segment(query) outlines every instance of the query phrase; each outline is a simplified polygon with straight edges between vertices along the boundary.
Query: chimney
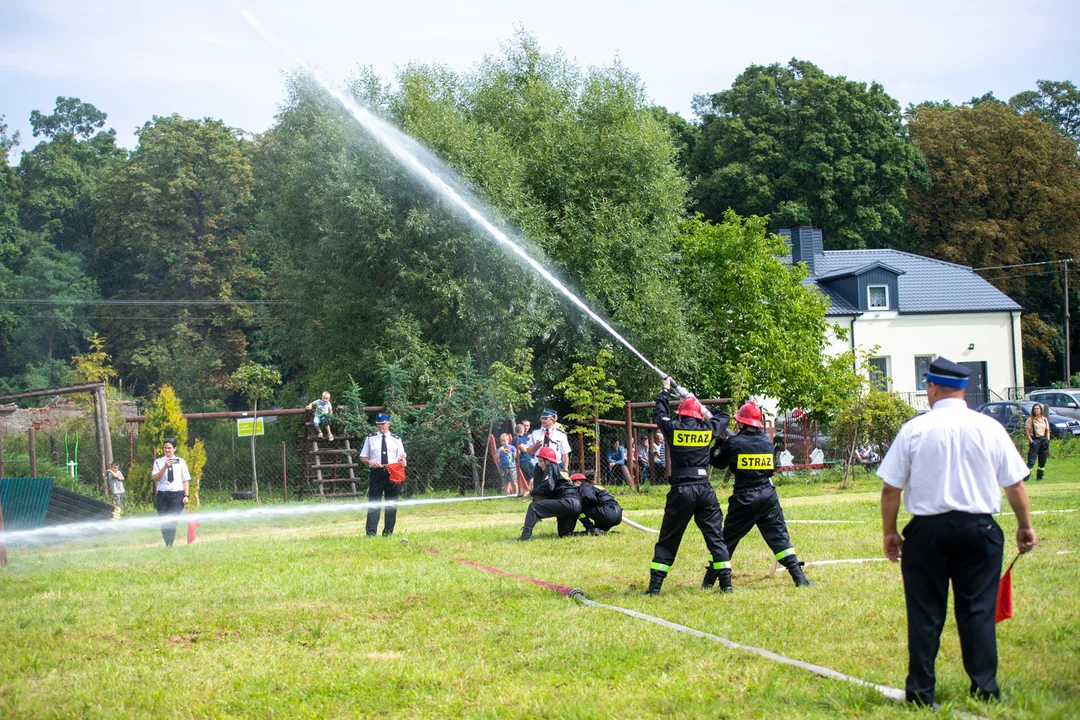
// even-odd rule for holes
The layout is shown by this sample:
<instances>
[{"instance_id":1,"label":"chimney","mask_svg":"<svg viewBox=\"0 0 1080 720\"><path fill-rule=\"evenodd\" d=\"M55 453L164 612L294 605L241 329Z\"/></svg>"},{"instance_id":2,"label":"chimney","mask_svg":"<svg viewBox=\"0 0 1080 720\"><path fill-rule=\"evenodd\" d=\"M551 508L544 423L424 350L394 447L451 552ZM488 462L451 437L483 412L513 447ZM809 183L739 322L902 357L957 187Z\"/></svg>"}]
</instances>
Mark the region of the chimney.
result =
<instances>
[{"instance_id":1,"label":"chimney","mask_svg":"<svg viewBox=\"0 0 1080 720\"><path fill-rule=\"evenodd\" d=\"M811 275L815 274L815 257L823 253L823 238L822 231L808 226L800 226L794 229L780 229L777 234L786 238L790 246L792 263L803 262L808 266Z\"/></svg>"}]
</instances>

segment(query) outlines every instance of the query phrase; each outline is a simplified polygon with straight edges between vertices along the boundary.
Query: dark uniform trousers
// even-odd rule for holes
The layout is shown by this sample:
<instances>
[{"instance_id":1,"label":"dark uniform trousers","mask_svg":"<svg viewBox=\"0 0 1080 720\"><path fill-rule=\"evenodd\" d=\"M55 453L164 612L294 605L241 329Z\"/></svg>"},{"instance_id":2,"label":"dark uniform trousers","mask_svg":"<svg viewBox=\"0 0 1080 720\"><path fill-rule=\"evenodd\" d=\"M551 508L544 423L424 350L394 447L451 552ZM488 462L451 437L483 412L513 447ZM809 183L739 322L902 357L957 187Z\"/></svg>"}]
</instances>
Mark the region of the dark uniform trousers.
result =
<instances>
[{"instance_id":1,"label":"dark uniform trousers","mask_svg":"<svg viewBox=\"0 0 1080 720\"><path fill-rule=\"evenodd\" d=\"M618 525L622 522L622 507L616 504L610 504L587 508L583 508L579 518L586 530L590 530L595 527L605 532Z\"/></svg>"},{"instance_id":2,"label":"dark uniform trousers","mask_svg":"<svg viewBox=\"0 0 1080 720\"><path fill-rule=\"evenodd\" d=\"M159 516L178 515L183 512L183 490L177 491L157 491L155 497L155 508ZM166 546L172 546L175 540L177 521L163 523L161 527L161 533Z\"/></svg>"},{"instance_id":3,"label":"dark uniform trousers","mask_svg":"<svg viewBox=\"0 0 1080 720\"><path fill-rule=\"evenodd\" d=\"M776 491L770 481L749 486L736 483L728 504L728 513L724 527L724 543L732 557L740 541L756 525L778 561L782 562L788 557L795 556L788 531Z\"/></svg>"},{"instance_id":4,"label":"dark uniform trousers","mask_svg":"<svg viewBox=\"0 0 1080 720\"><path fill-rule=\"evenodd\" d=\"M667 495L664 516L658 540L655 546L651 570L666 574L674 563L684 532L693 518L704 537L706 546L712 556L716 569L730 567L730 559L723 535L723 514L714 490L707 480L682 481L675 479Z\"/></svg>"},{"instance_id":5,"label":"dark uniform trousers","mask_svg":"<svg viewBox=\"0 0 1080 720\"><path fill-rule=\"evenodd\" d=\"M368 502L393 502L399 498L401 487L405 483L395 483L390 481L388 469L383 468L372 468L370 472L368 494ZM366 524L366 534L374 537L377 533L381 507L368 508ZM392 535L396 522L397 505L392 504L385 507L385 519L383 532L384 536Z\"/></svg>"},{"instance_id":6,"label":"dark uniform trousers","mask_svg":"<svg viewBox=\"0 0 1080 720\"><path fill-rule=\"evenodd\" d=\"M1050 442L1048 435L1038 437L1034 437L1032 442L1029 445L1027 457L1027 465L1029 469L1035 468L1036 458L1038 461L1038 470L1037 479L1042 479L1044 475L1044 469L1048 459Z\"/></svg>"},{"instance_id":7,"label":"dark uniform trousers","mask_svg":"<svg viewBox=\"0 0 1080 720\"><path fill-rule=\"evenodd\" d=\"M949 582L953 585L955 613L964 667L971 680L970 693L982 699L1000 697L996 676L997 662L995 615L999 577L1002 566L1004 540L1002 531L990 515L950 512L939 515L914 517L905 528L901 561L908 621L909 671L906 683L907 701L925 704L933 703L935 680L935 661L946 616Z\"/></svg>"},{"instance_id":8,"label":"dark uniform trousers","mask_svg":"<svg viewBox=\"0 0 1080 720\"><path fill-rule=\"evenodd\" d=\"M523 531L523 535L530 535L536 523L545 518L557 518L558 536L564 537L572 533L582 509L580 498L576 489L571 485L565 485L556 488L552 495L541 498L534 498L527 511Z\"/></svg>"}]
</instances>

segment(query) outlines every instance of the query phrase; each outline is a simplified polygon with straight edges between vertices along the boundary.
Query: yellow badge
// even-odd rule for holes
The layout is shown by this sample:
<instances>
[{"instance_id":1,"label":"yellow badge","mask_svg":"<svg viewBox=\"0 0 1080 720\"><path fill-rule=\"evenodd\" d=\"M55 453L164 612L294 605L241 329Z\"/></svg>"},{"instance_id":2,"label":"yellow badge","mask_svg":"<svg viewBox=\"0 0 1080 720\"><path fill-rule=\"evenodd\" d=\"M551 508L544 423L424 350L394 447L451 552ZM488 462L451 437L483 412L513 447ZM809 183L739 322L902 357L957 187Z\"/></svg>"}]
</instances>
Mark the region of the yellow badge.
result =
<instances>
[{"instance_id":1,"label":"yellow badge","mask_svg":"<svg viewBox=\"0 0 1080 720\"><path fill-rule=\"evenodd\" d=\"M683 447L706 447L711 445L713 437L711 430L686 430L674 429L673 445Z\"/></svg>"},{"instance_id":2,"label":"yellow badge","mask_svg":"<svg viewBox=\"0 0 1080 720\"><path fill-rule=\"evenodd\" d=\"M737 469L742 470L774 470L774 456L771 454L741 454L737 456Z\"/></svg>"}]
</instances>

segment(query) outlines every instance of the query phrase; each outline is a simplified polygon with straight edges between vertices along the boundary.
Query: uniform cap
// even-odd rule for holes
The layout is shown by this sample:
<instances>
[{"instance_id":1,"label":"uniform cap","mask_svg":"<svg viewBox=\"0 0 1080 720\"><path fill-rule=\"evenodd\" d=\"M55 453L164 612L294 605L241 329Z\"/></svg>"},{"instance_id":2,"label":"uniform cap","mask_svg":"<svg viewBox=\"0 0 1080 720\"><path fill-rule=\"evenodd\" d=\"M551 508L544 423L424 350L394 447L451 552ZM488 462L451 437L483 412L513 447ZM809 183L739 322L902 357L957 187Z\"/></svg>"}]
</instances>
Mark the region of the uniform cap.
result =
<instances>
[{"instance_id":1,"label":"uniform cap","mask_svg":"<svg viewBox=\"0 0 1080 720\"><path fill-rule=\"evenodd\" d=\"M950 388L965 388L971 371L970 369L939 356L931 364L925 375L926 381Z\"/></svg>"},{"instance_id":2,"label":"uniform cap","mask_svg":"<svg viewBox=\"0 0 1080 720\"><path fill-rule=\"evenodd\" d=\"M541 448L537 454L538 457L546 460L550 462L557 462L557 457L554 450L551 447L548 446Z\"/></svg>"},{"instance_id":3,"label":"uniform cap","mask_svg":"<svg viewBox=\"0 0 1080 720\"><path fill-rule=\"evenodd\" d=\"M760 428L764 427L761 418L761 412L755 402L751 401L741 406L736 414L734 419L738 422L747 425Z\"/></svg>"},{"instance_id":4,"label":"uniform cap","mask_svg":"<svg viewBox=\"0 0 1080 720\"><path fill-rule=\"evenodd\" d=\"M703 419L702 418L701 404L692 394L681 402L677 411L678 415L693 417L699 420Z\"/></svg>"},{"instance_id":5,"label":"uniform cap","mask_svg":"<svg viewBox=\"0 0 1080 720\"><path fill-rule=\"evenodd\" d=\"M550 409L544 409L541 414L541 419L546 418L557 418L557 411Z\"/></svg>"},{"instance_id":6,"label":"uniform cap","mask_svg":"<svg viewBox=\"0 0 1080 720\"><path fill-rule=\"evenodd\" d=\"M378 413L375 420L377 424L381 423L390 422L390 417L388 413Z\"/></svg>"}]
</instances>

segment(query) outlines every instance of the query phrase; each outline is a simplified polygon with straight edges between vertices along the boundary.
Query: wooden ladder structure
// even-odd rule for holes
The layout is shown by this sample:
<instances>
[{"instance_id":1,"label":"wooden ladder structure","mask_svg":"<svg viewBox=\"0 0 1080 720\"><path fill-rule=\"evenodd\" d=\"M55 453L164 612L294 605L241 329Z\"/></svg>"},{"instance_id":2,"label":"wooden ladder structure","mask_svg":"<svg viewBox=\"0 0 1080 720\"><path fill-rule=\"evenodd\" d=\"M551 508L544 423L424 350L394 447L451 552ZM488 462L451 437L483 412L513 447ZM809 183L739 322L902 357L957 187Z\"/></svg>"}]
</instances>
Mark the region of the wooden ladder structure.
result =
<instances>
[{"instance_id":1,"label":"wooden ladder structure","mask_svg":"<svg viewBox=\"0 0 1080 720\"><path fill-rule=\"evenodd\" d=\"M356 497L365 494L357 490L356 470L360 467L355 456L359 451L351 447L352 438L343 430L341 434L335 435L333 441L318 436L310 417L306 416L300 445L304 471L304 482L299 491L299 495L310 494L328 498Z\"/></svg>"}]
</instances>

